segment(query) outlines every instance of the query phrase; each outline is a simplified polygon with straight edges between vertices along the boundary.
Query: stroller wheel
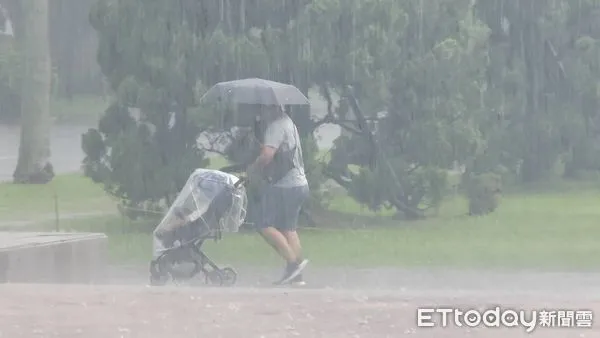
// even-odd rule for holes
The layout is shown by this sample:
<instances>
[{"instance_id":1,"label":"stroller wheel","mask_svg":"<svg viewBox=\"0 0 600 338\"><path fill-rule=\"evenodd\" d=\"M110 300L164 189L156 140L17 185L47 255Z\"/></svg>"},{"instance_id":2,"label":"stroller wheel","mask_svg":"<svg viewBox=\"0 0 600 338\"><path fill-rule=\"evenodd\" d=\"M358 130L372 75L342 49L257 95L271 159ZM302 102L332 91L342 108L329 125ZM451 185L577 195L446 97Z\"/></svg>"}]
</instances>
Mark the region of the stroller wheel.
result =
<instances>
[{"instance_id":1,"label":"stroller wheel","mask_svg":"<svg viewBox=\"0 0 600 338\"><path fill-rule=\"evenodd\" d=\"M206 280L206 284L219 285L223 285L223 277L220 270L213 270L205 273Z\"/></svg>"},{"instance_id":2,"label":"stroller wheel","mask_svg":"<svg viewBox=\"0 0 600 338\"><path fill-rule=\"evenodd\" d=\"M237 279L237 273L233 268L229 267L224 267L226 268L221 269L222 286L232 286L236 283Z\"/></svg>"},{"instance_id":3,"label":"stroller wheel","mask_svg":"<svg viewBox=\"0 0 600 338\"><path fill-rule=\"evenodd\" d=\"M224 267L226 268L211 271L206 273L206 280L207 284L217 285L222 286L230 286L234 285L237 279L237 273L234 269L229 267Z\"/></svg>"},{"instance_id":4,"label":"stroller wheel","mask_svg":"<svg viewBox=\"0 0 600 338\"><path fill-rule=\"evenodd\" d=\"M155 261L152 261L150 265L150 285L153 286L163 286L166 284L168 279L165 275L161 273L159 263Z\"/></svg>"},{"instance_id":5,"label":"stroller wheel","mask_svg":"<svg viewBox=\"0 0 600 338\"><path fill-rule=\"evenodd\" d=\"M173 279L180 281L188 281L194 277L197 273L201 271L201 265L196 262L179 262L171 265L170 269L170 273ZM186 270L185 265L189 265ZM189 267L190 263L192 266L191 268Z\"/></svg>"}]
</instances>

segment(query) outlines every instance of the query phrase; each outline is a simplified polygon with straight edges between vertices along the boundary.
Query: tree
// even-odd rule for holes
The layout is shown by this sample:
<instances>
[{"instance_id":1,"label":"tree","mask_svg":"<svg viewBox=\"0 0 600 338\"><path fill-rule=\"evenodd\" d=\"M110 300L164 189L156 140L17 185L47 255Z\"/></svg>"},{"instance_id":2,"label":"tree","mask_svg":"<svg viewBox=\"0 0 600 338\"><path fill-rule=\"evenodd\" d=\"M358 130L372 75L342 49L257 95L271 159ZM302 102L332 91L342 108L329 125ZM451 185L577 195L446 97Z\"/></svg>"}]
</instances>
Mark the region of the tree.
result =
<instances>
[{"instance_id":1,"label":"tree","mask_svg":"<svg viewBox=\"0 0 600 338\"><path fill-rule=\"evenodd\" d=\"M532 182L558 174L557 167L566 166L565 175L572 176L581 169L599 170L593 159L598 156L597 141L594 124L597 111L598 94L595 89L598 75L597 56L594 52L600 31L596 23L600 6L596 1L540 1L518 2L502 0L478 2L477 13L491 29L490 46L490 60L488 64L486 104L491 114L481 116L480 123L486 135L487 151L479 159L476 170L499 170L517 177L518 182Z\"/></svg>"},{"instance_id":2,"label":"tree","mask_svg":"<svg viewBox=\"0 0 600 338\"><path fill-rule=\"evenodd\" d=\"M199 133L225 135L207 109L199 105L198 97L215 82L247 77L261 77L295 84L306 94L316 87L329 107L321 119L313 119L306 110L291 111L300 131L311 178L311 191L318 191L321 171L344 187L355 200L374 209L390 207L410 218L421 218L440 204L446 188L446 174L455 167L466 168L466 177L502 177L502 186L508 177L517 182L531 182L556 173L557 163L565 166L564 174L572 177L580 170L600 170L598 139L598 48L599 34L597 1L587 0L572 3L565 0L547 1L407 0L315 0L175 1L164 3L136 0L118 1L100 1L90 16L100 38L98 61L115 94L115 102L99 126L96 138L100 156L88 148L87 172L115 189L125 189L117 195L139 201L172 194L178 184L159 182L157 192L134 193L133 182L147 189L152 179L140 184L142 177L156 175L175 177L169 170L179 170L202 157L193 140ZM346 132L336 142L328 163L315 162L313 131L325 123L337 124ZM114 162L120 153L158 157L143 176L132 173L116 178L129 169ZM231 146L224 154L236 162L257 149L245 149L252 143L230 138ZM181 138L171 144L166 139L170 129ZM132 108L140 108L141 118L132 118ZM176 124L184 123L190 130L177 129ZM145 153L145 143L155 148Z\"/></svg>"},{"instance_id":3,"label":"tree","mask_svg":"<svg viewBox=\"0 0 600 338\"><path fill-rule=\"evenodd\" d=\"M89 12L92 5L96 0L52 0L50 4L49 13L51 52L54 73L53 92L57 97L71 99L76 95L87 94L94 94L98 95L102 93L102 81L95 57L97 42L94 31L89 22Z\"/></svg>"},{"instance_id":4,"label":"tree","mask_svg":"<svg viewBox=\"0 0 600 338\"><path fill-rule=\"evenodd\" d=\"M99 122L98 128L89 130L82 138L82 146L85 153L84 166L85 174L97 182L102 182L108 192L122 200L127 207L155 209L170 203L193 170L209 164L196 140L203 129L190 117L198 99L196 89L200 69L196 67L197 46L192 25L186 24L185 17L190 11L181 11L176 2L159 2L139 4L134 1L106 2L97 2L89 18L99 37L98 62L115 95L112 103Z\"/></svg>"},{"instance_id":5,"label":"tree","mask_svg":"<svg viewBox=\"0 0 600 338\"><path fill-rule=\"evenodd\" d=\"M70 98L77 94L102 94L102 82L94 55L96 48L96 43L93 30L89 24L88 17L90 4L96 0L54 0L49 2L48 32L49 36L51 67L51 93L54 98ZM21 41L24 33L22 12L24 8L20 1L14 0L0 0L0 121L18 122L21 111L20 103L21 99L22 52L15 40ZM17 36L4 35L6 29ZM27 98L31 94L25 94Z\"/></svg>"},{"instance_id":6,"label":"tree","mask_svg":"<svg viewBox=\"0 0 600 338\"><path fill-rule=\"evenodd\" d=\"M565 16L566 43L562 53L564 57L561 61L569 88L570 100L573 104L573 114L564 117L563 138L564 146L567 151L566 161L565 176L569 178L576 178L587 172L597 172L600 168L600 80L600 57L600 28L598 24L600 17L600 4L593 1L582 1L571 6Z\"/></svg>"},{"instance_id":7,"label":"tree","mask_svg":"<svg viewBox=\"0 0 600 338\"><path fill-rule=\"evenodd\" d=\"M350 135L337 140L327 174L347 189L355 199L375 210L383 207L394 208L411 219L424 217L426 209L438 207L445 189L445 172L452 167L454 161L467 161L477 151L479 137L474 117L481 109L479 95L486 55L487 30L485 26L474 17L471 1L429 1L425 7L417 1L323 1L314 4L306 19L311 28L310 49L315 51L313 80L319 85L330 106L327 122L339 122ZM335 91L342 99L337 103L332 100ZM368 120L376 120L377 126L370 126ZM351 170L349 165L359 165L359 170Z\"/></svg>"},{"instance_id":8,"label":"tree","mask_svg":"<svg viewBox=\"0 0 600 338\"><path fill-rule=\"evenodd\" d=\"M52 180L54 175L50 159L50 123L49 108L51 76L48 34L48 0L24 0L19 2L23 17L20 27L23 31L20 42L24 62L22 67L21 116L21 134L18 163L14 173L14 182L19 183L46 183Z\"/></svg>"},{"instance_id":9,"label":"tree","mask_svg":"<svg viewBox=\"0 0 600 338\"><path fill-rule=\"evenodd\" d=\"M4 121L13 122L17 121L20 114L20 109L21 74L22 76L21 66L22 60L15 42L14 31L12 20L7 9L0 5L0 121Z\"/></svg>"},{"instance_id":10,"label":"tree","mask_svg":"<svg viewBox=\"0 0 600 338\"><path fill-rule=\"evenodd\" d=\"M246 77L261 77L279 80L291 73L277 44L284 39L275 36L280 27L286 27L286 16L281 14L296 7L281 6L282 2L273 0L200 2L180 0L160 3L130 0L97 2L89 17L99 37L98 61L115 94L114 101L101 120L97 129L90 130L83 138L82 145L86 154L84 166L87 175L105 184L106 190L133 206L149 204L169 203L192 170L208 164L204 157L204 149L197 144L199 135L223 132L207 107L199 105L199 98L208 87L216 82Z\"/></svg>"}]
</instances>

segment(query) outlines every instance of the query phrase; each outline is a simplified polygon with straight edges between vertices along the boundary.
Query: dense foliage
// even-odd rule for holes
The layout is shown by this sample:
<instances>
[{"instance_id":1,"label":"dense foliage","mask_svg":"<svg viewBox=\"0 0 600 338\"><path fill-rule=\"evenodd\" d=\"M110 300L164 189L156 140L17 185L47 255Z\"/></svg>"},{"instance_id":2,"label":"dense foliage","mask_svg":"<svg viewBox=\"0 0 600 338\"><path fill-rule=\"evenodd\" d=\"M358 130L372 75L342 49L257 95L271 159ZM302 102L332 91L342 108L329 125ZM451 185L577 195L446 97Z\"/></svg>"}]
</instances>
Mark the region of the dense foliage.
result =
<instances>
[{"instance_id":1,"label":"dense foliage","mask_svg":"<svg viewBox=\"0 0 600 338\"><path fill-rule=\"evenodd\" d=\"M215 124L207 118L208 110L199 107L198 97L209 86L219 81L256 76L294 84L306 93L313 87L328 104L328 110L311 119L302 109L294 114L307 145L310 174L319 177L323 174L341 184L358 201L373 209L391 207L410 218L424 218L428 209L438 207L446 191L448 170L464 172L467 178L487 173L506 182L531 182L554 176L575 177L600 170L599 108L600 82L600 4L593 0L572 1L450 0L323 0L283 1L279 0L203 1L176 0L168 2L133 0L122 1L98 0L90 16L101 42L97 59L116 96L100 126L86 147L88 174L105 183L119 196L139 203L172 195L181 180L193 166L203 164L203 154L194 141L202 130L214 130ZM345 133L336 142L328 163L315 162L312 134L323 123L340 124ZM134 106L142 112L138 122L129 113ZM316 192L322 179L311 180Z\"/></svg>"},{"instance_id":2,"label":"dense foliage","mask_svg":"<svg viewBox=\"0 0 600 338\"><path fill-rule=\"evenodd\" d=\"M492 173L485 173L483 174L475 174L471 175L465 179L467 195L469 202L469 215L476 216L485 215L495 211L499 204L500 193L502 189L500 176Z\"/></svg>"}]
</instances>

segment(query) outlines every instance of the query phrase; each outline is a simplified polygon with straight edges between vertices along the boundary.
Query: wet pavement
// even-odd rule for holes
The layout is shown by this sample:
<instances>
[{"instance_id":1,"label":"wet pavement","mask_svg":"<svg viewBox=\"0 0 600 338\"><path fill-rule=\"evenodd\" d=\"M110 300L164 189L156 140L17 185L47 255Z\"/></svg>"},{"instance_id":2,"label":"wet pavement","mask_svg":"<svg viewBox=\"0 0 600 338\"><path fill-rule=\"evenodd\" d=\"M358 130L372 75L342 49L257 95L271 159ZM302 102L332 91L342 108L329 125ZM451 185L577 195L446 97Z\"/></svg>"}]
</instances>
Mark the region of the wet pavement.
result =
<instances>
[{"instance_id":1,"label":"wet pavement","mask_svg":"<svg viewBox=\"0 0 600 338\"><path fill-rule=\"evenodd\" d=\"M56 125L52 128L51 137L51 161L54 167L56 173L63 173L76 172L80 170L84 154L81 148L81 135L88 130L89 126ZM10 181L17 163L20 139L20 126L4 125L0 125L0 181Z\"/></svg>"},{"instance_id":2,"label":"wet pavement","mask_svg":"<svg viewBox=\"0 0 600 338\"><path fill-rule=\"evenodd\" d=\"M459 296L451 292L440 296L416 295L394 291L378 292L371 290L315 290L240 288L151 288L135 285L88 286L78 285L27 285L11 284L3 287L0 292L3 302L0 312L0 331L3 337L72 337L103 338L108 337L137 338L190 337L325 337L329 338L346 337L393 337L446 338L473 337L492 338L519 337L584 338L600 336L600 330L593 315L600 307L597 296L577 300L539 297ZM433 314L419 320L419 309L423 307L451 311L446 320ZM423 327L419 322L435 327ZM573 316L564 317L569 311Z\"/></svg>"},{"instance_id":3,"label":"wet pavement","mask_svg":"<svg viewBox=\"0 0 600 338\"><path fill-rule=\"evenodd\" d=\"M303 273L307 284L304 288L313 289L391 291L418 296L427 296L439 297L444 295L465 296L495 296L515 299L531 297L538 297L548 299L556 298L584 300L600 293L600 273L589 271L553 271L474 269L432 268L427 267L417 268L376 267L370 268L335 267L310 267ZM272 282L280 277L281 270L275 268L248 266L239 266L235 265L231 266L238 272L237 287L272 288ZM109 270L109 283L121 285L143 285L148 282L148 267L144 265L136 266L112 266ZM201 286L204 282L203 275L198 275L190 285Z\"/></svg>"}]
</instances>

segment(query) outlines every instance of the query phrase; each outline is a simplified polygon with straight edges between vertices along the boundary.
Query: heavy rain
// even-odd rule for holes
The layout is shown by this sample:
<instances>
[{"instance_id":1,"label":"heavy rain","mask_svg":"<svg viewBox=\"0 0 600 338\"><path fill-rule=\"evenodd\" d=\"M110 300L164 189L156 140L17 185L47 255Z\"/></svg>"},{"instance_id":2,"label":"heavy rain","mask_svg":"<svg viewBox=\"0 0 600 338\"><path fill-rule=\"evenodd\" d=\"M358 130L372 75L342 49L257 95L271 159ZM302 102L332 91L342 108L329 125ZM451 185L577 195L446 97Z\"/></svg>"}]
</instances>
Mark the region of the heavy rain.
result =
<instances>
[{"instance_id":1,"label":"heavy rain","mask_svg":"<svg viewBox=\"0 0 600 338\"><path fill-rule=\"evenodd\" d=\"M600 337L594 312L600 308L600 0L0 0L0 337L164 338L169 337Z\"/></svg>"}]
</instances>

